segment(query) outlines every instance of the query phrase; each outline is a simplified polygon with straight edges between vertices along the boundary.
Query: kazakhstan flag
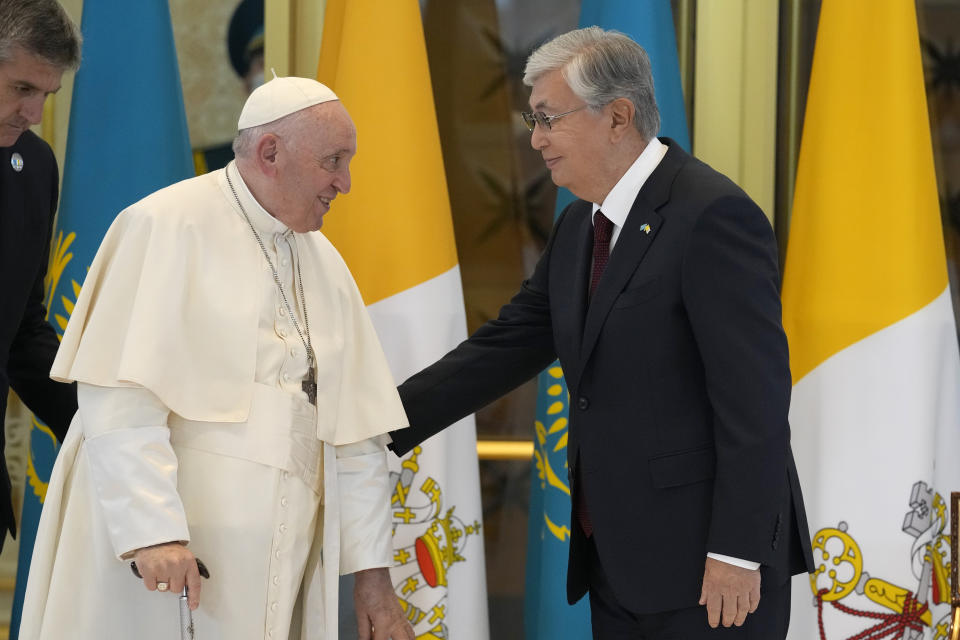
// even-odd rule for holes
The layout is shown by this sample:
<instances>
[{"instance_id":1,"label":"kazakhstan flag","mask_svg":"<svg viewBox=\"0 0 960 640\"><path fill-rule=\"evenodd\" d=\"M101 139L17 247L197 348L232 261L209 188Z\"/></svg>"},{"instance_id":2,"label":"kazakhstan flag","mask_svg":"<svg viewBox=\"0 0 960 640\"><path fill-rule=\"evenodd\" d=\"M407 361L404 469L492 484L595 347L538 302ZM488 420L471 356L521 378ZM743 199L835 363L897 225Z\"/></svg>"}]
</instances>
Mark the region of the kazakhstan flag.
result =
<instances>
[{"instance_id":1,"label":"kazakhstan flag","mask_svg":"<svg viewBox=\"0 0 960 640\"><path fill-rule=\"evenodd\" d=\"M137 0L133 2L85 0L81 25L84 38L83 62L74 82L61 205L51 251L47 304L54 326L62 336L89 266L110 223L122 209L154 191L194 174L169 10L167 0ZM17 638L25 586L40 512L56 454L56 441L34 420L22 517L17 582L11 624L11 638Z\"/></svg>"},{"instance_id":2,"label":"kazakhstan flag","mask_svg":"<svg viewBox=\"0 0 960 640\"><path fill-rule=\"evenodd\" d=\"M568 391L558 362L540 375L535 428L535 457L532 472L526 572L525 637L529 640L559 640L591 637L589 607L586 597L572 607L566 602L566 581L570 526L570 492L567 480ZM661 117L661 135L673 138L680 146L689 151L690 145L680 77L674 25L669 0L583 0L579 26L598 26L623 32L644 47L650 57L657 101ZM576 198L565 189L560 189L557 196L556 214Z\"/></svg>"}]
</instances>

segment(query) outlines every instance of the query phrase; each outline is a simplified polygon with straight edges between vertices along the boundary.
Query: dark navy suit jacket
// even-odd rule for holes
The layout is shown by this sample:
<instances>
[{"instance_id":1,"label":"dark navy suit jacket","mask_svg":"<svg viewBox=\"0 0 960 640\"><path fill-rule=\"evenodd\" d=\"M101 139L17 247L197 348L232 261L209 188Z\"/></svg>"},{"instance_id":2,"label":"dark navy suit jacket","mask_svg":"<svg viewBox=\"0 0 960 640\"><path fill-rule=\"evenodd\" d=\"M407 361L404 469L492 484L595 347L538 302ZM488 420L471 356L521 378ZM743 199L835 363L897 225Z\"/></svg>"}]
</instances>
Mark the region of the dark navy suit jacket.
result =
<instances>
[{"instance_id":1,"label":"dark navy suit jacket","mask_svg":"<svg viewBox=\"0 0 960 640\"><path fill-rule=\"evenodd\" d=\"M13 389L29 408L62 439L77 408L75 386L56 383L48 377L59 344L55 331L47 321L44 303L44 279L47 269L53 221L58 199L58 172L55 158L49 146L32 132L26 131L12 147L0 148L0 547L6 530L16 533L10 493L10 480L3 452L4 436L3 425L9 387ZM22 171L15 171L10 160L16 152L23 160Z\"/></svg>"}]
</instances>

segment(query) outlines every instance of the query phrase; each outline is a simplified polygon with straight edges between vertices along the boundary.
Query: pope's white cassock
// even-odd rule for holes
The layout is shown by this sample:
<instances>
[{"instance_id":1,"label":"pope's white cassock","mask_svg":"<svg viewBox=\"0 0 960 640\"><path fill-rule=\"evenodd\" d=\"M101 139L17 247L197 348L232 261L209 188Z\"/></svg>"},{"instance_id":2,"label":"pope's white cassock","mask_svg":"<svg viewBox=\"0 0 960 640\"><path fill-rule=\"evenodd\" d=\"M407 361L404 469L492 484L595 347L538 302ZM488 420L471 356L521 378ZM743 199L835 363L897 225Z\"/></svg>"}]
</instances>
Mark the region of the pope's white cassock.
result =
<instances>
[{"instance_id":1,"label":"pope's white cassock","mask_svg":"<svg viewBox=\"0 0 960 640\"><path fill-rule=\"evenodd\" d=\"M147 591L129 568L129 554L140 547L183 540L210 569L194 619L197 637L204 640L265 638L335 640L339 574L392 565L388 473L381 434L407 423L389 370L357 289L341 257L321 233L293 233L258 204L232 163L227 169L172 185L127 208L113 223L91 267L51 374L60 381L78 381L79 410L59 453L47 493L25 599L20 639L125 638L168 640L179 637L177 595ZM308 403L300 384L307 372L306 353L261 250L232 193L225 171L271 258L301 327L305 325L296 277L299 264L318 376L317 408Z\"/></svg>"}]
</instances>

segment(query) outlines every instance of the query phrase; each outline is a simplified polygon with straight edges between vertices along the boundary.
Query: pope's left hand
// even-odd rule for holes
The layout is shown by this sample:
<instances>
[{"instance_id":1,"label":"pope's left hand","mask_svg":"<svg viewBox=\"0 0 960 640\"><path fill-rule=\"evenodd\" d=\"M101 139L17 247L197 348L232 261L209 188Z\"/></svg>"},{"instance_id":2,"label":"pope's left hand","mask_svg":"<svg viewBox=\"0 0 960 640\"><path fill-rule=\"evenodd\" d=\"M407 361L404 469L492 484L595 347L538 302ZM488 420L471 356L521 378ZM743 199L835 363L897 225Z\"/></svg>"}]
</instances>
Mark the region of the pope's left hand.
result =
<instances>
[{"instance_id":1,"label":"pope's left hand","mask_svg":"<svg viewBox=\"0 0 960 640\"><path fill-rule=\"evenodd\" d=\"M379 568L355 572L354 600L360 640L415 640L414 629L405 617L393 588L388 568Z\"/></svg>"},{"instance_id":2,"label":"pope's left hand","mask_svg":"<svg viewBox=\"0 0 960 640\"><path fill-rule=\"evenodd\" d=\"M760 600L761 575L759 570L752 570L744 568L709 557L707 557L705 567L702 591L699 604L706 606L709 626L715 629L722 620L723 627L741 626L749 613L755 613Z\"/></svg>"}]
</instances>

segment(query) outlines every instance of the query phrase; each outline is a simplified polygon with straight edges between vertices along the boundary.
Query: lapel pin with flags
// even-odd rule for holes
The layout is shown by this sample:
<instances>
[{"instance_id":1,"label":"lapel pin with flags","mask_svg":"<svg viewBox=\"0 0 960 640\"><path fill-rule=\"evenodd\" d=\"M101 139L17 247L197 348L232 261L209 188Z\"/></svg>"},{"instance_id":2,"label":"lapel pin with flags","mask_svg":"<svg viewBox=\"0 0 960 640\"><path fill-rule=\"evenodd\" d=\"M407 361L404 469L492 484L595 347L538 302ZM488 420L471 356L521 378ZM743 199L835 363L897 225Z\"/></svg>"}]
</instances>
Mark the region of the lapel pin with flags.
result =
<instances>
[{"instance_id":1,"label":"lapel pin with flags","mask_svg":"<svg viewBox=\"0 0 960 640\"><path fill-rule=\"evenodd\" d=\"M651 228L649 224L645 223L639 228L647 234L651 233Z\"/></svg>"}]
</instances>

